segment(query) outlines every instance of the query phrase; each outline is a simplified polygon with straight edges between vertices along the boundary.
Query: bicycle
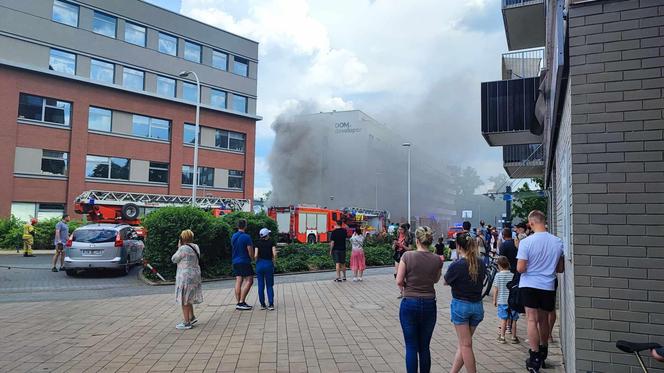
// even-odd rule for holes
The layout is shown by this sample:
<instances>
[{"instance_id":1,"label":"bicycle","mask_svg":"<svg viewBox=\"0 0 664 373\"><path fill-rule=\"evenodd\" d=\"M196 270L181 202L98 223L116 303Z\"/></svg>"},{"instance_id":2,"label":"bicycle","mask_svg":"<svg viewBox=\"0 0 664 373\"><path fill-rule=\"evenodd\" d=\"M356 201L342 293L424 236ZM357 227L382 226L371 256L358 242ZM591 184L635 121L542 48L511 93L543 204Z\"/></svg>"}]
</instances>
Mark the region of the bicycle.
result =
<instances>
[{"instance_id":1,"label":"bicycle","mask_svg":"<svg viewBox=\"0 0 664 373\"><path fill-rule=\"evenodd\" d=\"M642 351L657 349L663 347L657 343L639 343L631 342L623 340L616 341L616 347L620 350L626 353L634 354L638 360L641 367L644 373L649 373L639 353Z\"/></svg>"},{"instance_id":2,"label":"bicycle","mask_svg":"<svg viewBox=\"0 0 664 373\"><path fill-rule=\"evenodd\" d=\"M485 272L485 276L483 284L483 289L482 296L483 298L487 296L491 293L493 282L495 278L496 273L498 272L498 268L496 262L496 255L491 255L487 253L482 253L484 256L489 258L489 263L486 267Z\"/></svg>"}]
</instances>

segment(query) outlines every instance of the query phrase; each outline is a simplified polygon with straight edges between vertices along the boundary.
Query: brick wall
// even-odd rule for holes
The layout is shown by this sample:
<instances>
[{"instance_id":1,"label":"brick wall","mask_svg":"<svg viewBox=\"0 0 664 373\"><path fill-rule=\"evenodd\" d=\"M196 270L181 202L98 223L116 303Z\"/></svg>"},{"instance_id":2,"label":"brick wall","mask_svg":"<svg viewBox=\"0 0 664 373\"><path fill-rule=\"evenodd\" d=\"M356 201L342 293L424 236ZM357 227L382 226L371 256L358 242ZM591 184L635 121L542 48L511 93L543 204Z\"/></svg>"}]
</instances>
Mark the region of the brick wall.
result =
<instances>
[{"instance_id":1,"label":"brick wall","mask_svg":"<svg viewBox=\"0 0 664 373\"><path fill-rule=\"evenodd\" d=\"M576 371L613 372L630 372L637 363L633 356L619 353L615 347L615 340L622 339L664 342L664 107L664 0L627 0L623 1L599 1L571 6L569 14L570 77L572 98L572 124L571 128L572 152L573 233L575 272L576 330ZM647 361L654 369L650 372L664 372L661 364Z\"/></svg>"}]
</instances>

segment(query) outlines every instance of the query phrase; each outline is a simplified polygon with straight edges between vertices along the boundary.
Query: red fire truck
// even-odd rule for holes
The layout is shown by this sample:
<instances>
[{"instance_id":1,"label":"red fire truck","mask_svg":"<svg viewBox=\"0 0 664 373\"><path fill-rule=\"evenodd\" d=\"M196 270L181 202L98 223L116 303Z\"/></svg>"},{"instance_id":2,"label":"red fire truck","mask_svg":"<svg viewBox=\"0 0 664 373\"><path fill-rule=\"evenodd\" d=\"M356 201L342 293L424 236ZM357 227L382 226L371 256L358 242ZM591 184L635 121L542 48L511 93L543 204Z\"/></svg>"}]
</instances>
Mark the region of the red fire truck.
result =
<instances>
[{"instance_id":1,"label":"red fire truck","mask_svg":"<svg viewBox=\"0 0 664 373\"><path fill-rule=\"evenodd\" d=\"M336 221L341 221L343 226L348 229L348 235L352 234L354 228L362 228L377 233L381 232L386 225L390 214L384 211L355 208L345 208L341 210L323 208L313 205L296 205L285 207L272 207L268 209L268 216L277 222L278 228L278 239L282 242L296 241L302 243L329 242L328 234L333 230Z\"/></svg>"},{"instance_id":2,"label":"red fire truck","mask_svg":"<svg viewBox=\"0 0 664 373\"><path fill-rule=\"evenodd\" d=\"M191 197L183 196L139 193L101 191L91 190L83 193L75 199L75 212L86 216L87 220L96 223L122 223L136 226L141 224L140 217L157 208L168 206L182 206L191 204ZM216 197L201 197L196 199L196 206L208 210L216 217L232 211L250 211L250 205L248 200Z\"/></svg>"}]
</instances>

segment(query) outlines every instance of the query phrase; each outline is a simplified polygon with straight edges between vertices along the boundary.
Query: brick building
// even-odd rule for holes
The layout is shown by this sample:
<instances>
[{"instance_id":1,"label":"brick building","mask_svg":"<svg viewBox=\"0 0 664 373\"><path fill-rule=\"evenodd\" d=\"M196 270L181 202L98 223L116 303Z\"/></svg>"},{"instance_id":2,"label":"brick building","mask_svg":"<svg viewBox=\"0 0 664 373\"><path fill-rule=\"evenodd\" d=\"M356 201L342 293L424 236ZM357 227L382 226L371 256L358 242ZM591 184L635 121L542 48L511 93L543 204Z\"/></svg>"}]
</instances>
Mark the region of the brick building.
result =
<instances>
[{"instance_id":1,"label":"brick building","mask_svg":"<svg viewBox=\"0 0 664 373\"><path fill-rule=\"evenodd\" d=\"M14 214L20 217L60 215L63 211L73 213L72 200L84 190L128 191L165 194L190 195L193 176L193 144L195 137L195 105L198 90L195 81L178 76L181 71L196 71L201 84L199 175L198 194L253 200L253 178L256 112L257 43L139 0L120 1L0 0L0 139L3 145L0 149L0 178L5 181L0 192L0 216Z\"/></svg>"},{"instance_id":2,"label":"brick building","mask_svg":"<svg viewBox=\"0 0 664 373\"><path fill-rule=\"evenodd\" d=\"M565 242L566 270L560 277L560 327L565 370L569 372L641 372L634 356L621 353L615 347L616 340L625 339L640 342L664 342L664 95L664 0L503 0L503 17L510 50L543 47L537 71L526 68L532 60L532 49L522 53L522 61L516 61L514 52L503 60L503 81L483 83L483 133L490 145L504 146L504 153L514 158L510 175L516 178L543 176L550 196L549 227ZM646 359L653 371L662 371L662 364ZM505 77L506 70L515 70L518 74ZM514 153L515 147L531 149Z\"/></svg>"}]
</instances>

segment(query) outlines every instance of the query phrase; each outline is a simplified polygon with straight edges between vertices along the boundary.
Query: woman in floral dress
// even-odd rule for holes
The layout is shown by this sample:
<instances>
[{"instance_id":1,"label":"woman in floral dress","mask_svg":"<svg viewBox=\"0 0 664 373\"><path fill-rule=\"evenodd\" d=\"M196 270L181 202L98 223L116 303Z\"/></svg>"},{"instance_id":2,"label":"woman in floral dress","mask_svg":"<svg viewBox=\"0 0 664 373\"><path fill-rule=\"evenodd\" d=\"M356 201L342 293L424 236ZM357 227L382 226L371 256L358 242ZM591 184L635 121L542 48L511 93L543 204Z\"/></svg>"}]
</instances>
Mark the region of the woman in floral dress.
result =
<instances>
[{"instance_id":1,"label":"woman in floral dress","mask_svg":"<svg viewBox=\"0 0 664 373\"><path fill-rule=\"evenodd\" d=\"M200 250L198 246L193 243L194 235L191 230L184 230L180 235L179 246L178 250L172 257L172 262L177 264L175 291L176 303L182 306L184 321L176 325L176 329L183 330L191 329L197 320L194 315L193 304L200 304L203 300L201 282L201 272L199 263L200 255Z\"/></svg>"}]
</instances>

